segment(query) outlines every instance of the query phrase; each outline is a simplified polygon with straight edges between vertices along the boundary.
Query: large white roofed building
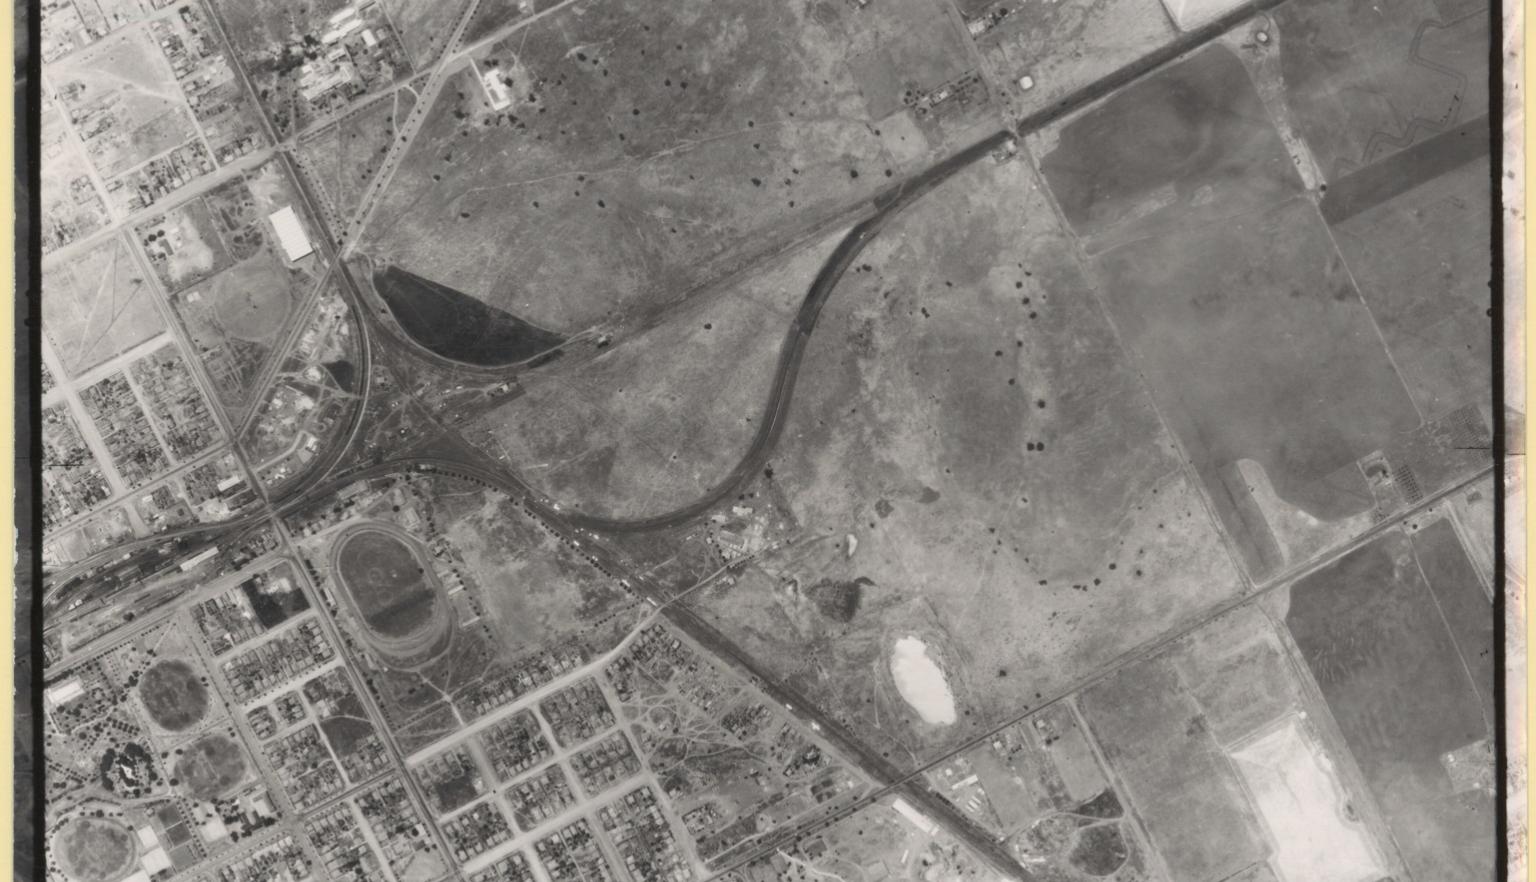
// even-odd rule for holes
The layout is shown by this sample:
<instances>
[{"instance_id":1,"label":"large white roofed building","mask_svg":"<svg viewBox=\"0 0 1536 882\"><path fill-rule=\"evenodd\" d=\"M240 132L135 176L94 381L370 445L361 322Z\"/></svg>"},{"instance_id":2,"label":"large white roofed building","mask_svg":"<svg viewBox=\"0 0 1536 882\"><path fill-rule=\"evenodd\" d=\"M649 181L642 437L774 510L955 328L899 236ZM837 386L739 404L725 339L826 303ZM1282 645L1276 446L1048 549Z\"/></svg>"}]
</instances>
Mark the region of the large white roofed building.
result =
<instances>
[{"instance_id":1,"label":"large white roofed building","mask_svg":"<svg viewBox=\"0 0 1536 882\"><path fill-rule=\"evenodd\" d=\"M291 206L286 206L268 216L289 261L296 261L312 253L313 247L301 221Z\"/></svg>"}]
</instances>

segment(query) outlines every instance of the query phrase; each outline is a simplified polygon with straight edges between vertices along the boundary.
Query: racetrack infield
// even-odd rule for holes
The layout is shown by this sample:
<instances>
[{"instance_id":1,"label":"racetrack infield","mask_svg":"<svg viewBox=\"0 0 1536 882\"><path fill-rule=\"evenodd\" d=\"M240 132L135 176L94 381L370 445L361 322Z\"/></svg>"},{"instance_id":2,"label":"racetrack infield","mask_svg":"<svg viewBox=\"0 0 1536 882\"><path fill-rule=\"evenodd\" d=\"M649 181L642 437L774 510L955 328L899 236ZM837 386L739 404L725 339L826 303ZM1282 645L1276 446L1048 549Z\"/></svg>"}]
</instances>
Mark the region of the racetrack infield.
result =
<instances>
[{"instance_id":1,"label":"racetrack infield","mask_svg":"<svg viewBox=\"0 0 1536 882\"><path fill-rule=\"evenodd\" d=\"M436 593L416 552L400 538L380 530L364 529L355 532L342 539L336 553L338 573L367 628L387 638L398 639L411 637L428 624L438 600Z\"/></svg>"},{"instance_id":2,"label":"racetrack infield","mask_svg":"<svg viewBox=\"0 0 1536 882\"><path fill-rule=\"evenodd\" d=\"M1420 565L1427 560L1437 582L1444 572L1445 538L1433 531L1424 542L1394 530L1294 584L1285 620L1415 878L1424 879L1488 879L1494 876L1494 805L1491 793L1473 790L1456 794L1442 758L1447 753L1488 738L1491 732L1468 663L1481 652L1472 633L1437 600L1480 588L1463 584L1430 585ZM1458 645L1457 637L1475 645Z\"/></svg>"}]
</instances>

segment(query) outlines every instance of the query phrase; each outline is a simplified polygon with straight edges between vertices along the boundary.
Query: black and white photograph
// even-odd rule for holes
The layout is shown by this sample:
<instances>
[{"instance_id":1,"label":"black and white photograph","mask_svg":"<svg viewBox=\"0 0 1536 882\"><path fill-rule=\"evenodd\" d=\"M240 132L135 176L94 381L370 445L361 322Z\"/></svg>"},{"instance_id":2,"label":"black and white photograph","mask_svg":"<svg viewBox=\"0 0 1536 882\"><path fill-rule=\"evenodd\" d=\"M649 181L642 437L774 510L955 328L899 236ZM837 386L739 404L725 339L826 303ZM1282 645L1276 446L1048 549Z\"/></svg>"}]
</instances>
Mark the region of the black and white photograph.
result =
<instances>
[{"instance_id":1,"label":"black and white photograph","mask_svg":"<svg viewBox=\"0 0 1536 882\"><path fill-rule=\"evenodd\" d=\"M15 4L16 375L14 877L25 882L1486 882L1527 878L1523 12L1519 0L764 0L36 0Z\"/></svg>"}]
</instances>

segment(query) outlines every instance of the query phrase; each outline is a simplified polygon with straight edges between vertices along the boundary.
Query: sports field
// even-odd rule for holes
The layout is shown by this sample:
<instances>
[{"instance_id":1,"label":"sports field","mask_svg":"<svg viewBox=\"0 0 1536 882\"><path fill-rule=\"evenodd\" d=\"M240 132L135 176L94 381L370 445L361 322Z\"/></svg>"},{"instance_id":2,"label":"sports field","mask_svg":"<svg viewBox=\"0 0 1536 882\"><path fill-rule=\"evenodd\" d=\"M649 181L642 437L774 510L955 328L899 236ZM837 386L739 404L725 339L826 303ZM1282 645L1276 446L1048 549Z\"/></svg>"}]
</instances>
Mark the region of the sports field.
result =
<instances>
[{"instance_id":1,"label":"sports field","mask_svg":"<svg viewBox=\"0 0 1536 882\"><path fill-rule=\"evenodd\" d=\"M246 777L248 766L244 751L235 739L222 733L210 733L180 749L180 756L175 760L174 775L188 794L197 800L212 801L223 796Z\"/></svg>"},{"instance_id":2,"label":"sports field","mask_svg":"<svg viewBox=\"0 0 1536 882\"><path fill-rule=\"evenodd\" d=\"M147 713L156 724L168 731L184 731L203 718L208 708L208 691L191 665L178 659L165 659L155 663L144 672L139 683L139 695Z\"/></svg>"}]
</instances>

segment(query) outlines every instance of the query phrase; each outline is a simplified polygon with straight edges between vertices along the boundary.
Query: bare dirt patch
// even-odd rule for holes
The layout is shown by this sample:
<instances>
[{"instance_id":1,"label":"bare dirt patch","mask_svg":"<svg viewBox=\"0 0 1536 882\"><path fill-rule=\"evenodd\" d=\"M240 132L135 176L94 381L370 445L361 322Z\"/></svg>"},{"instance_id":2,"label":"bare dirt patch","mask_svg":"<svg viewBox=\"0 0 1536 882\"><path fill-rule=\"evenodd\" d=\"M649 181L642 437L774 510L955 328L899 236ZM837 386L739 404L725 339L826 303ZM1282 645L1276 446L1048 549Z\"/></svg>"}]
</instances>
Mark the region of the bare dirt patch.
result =
<instances>
[{"instance_id":1,"label":"bare dirt patch","mask_svg":"<svg viewBox=\"0 0 1536 882\"><path fill-rule=\"evenodd\" d=\"M143 270L123 243L114 238L78 257L49 267L44 274L43 330L66 371L74 376L166 330L166 326Z\"/></svg>"}]
</instances>

